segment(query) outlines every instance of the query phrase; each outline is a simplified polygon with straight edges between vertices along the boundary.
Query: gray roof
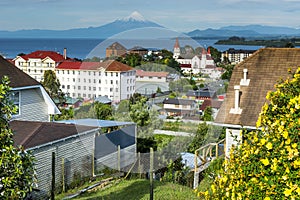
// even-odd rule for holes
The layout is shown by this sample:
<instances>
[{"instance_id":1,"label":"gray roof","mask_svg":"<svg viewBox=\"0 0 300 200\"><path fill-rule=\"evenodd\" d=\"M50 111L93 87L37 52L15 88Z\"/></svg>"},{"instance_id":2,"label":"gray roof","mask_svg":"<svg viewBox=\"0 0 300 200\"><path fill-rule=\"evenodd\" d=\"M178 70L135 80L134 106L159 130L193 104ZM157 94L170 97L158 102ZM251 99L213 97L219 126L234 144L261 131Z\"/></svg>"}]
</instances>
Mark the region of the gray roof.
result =
<instances>
[{"instance_id":1,"label":"gray roof","mask_svg":"<svg viewBox=\"0 0 300 200\"><path fill-rule=\"evenodd\" d=\"M115 121L107 120L103 120L87 118L85 119L80 119L68 120L56 121L59 123L73 124L85 126L99 127L103 128L106 127L123 126L136 124L133 122L125 122Z\"/></svg>"},{"instance_id":2,"label":"gray roof","mask_svg":"<svg viewBox=\"0 0 300 200\"><path fill-rule=\"evenodd\" d=\"M166 98L165 100L164 98L163 104L167 104L182 105L191 105L197 102L194 100L185 99L171 98Z\"/></svg>"}]
</instances>

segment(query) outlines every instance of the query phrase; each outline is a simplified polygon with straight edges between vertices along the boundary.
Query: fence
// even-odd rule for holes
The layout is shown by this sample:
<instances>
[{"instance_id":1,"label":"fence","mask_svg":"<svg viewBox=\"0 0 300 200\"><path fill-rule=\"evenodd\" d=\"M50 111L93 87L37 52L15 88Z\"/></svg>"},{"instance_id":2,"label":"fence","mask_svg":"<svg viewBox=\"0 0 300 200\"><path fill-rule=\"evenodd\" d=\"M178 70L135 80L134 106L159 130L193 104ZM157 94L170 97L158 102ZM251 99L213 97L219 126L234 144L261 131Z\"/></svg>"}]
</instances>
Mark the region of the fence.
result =
<instances>
[{"instance_id":1,"label":"fence","mask_svg":"<svg viewBox=\"0 0 300 200\"><path fill-rule=\"evenodd\" d=\"M199 181L199 173L203 171L209 166L210 162L222 155L224 155L225 149L225 138L217 143L210 143L206 145L203 146L195 151L194 164L194 182L193 187L194 189L198 187Z\"/></svg>"}]
</instances>

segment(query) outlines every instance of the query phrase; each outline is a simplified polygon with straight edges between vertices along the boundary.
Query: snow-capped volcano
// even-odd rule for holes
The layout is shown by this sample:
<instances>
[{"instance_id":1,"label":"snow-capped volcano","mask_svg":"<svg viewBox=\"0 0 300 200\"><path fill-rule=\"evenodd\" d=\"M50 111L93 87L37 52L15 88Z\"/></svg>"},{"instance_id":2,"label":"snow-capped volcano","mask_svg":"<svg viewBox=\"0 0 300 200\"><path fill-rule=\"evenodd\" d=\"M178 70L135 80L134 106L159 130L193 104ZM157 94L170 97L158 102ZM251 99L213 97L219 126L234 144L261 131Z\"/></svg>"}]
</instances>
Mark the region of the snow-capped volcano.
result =
<instances>
[{"instance_id":1,"label":"snow-capped volcano","mask_svg":"<svg viewBox=\"0 0 300 200\"><path fill-rule=\"evenodd\" d=\"M135 11L134 12L129 15L129 16L122 19L120 20L127 21L147 21L139 12Z\"/></svg>"},{"instance_id":2,"label":"snow-capped volcano","mask_svg":"<svg viewBox=\"0 0 300 200\"><path fill-rule=\"evenodd\" d=\"M139 28L158 27L163 27L158 24L145 19L139 12L135 11L127 17L113 21L113 22L97 27L81 28L65 30L58 31L52 30L30 30L8 31L0 31L0 37L7 38L17 37L24 38L99 38L103 39L122 32L130 30Z\"/></svg>"}]
</instances>

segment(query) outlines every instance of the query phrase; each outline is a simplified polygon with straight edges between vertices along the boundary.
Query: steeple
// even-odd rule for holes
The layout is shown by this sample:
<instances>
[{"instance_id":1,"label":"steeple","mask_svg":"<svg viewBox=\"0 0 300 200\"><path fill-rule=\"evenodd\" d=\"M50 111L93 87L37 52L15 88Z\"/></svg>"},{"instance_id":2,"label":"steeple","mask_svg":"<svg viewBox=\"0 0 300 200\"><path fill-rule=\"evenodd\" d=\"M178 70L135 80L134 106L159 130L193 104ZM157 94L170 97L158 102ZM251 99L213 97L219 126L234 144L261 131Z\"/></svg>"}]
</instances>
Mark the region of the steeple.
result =
<instances>
[{"instance_id":1,"label":"steeple","mask_svg":"<svg viewBox=\"0 0 300 200\"><path fill-rule=\"evenodd\" d=\"M175 45L174 46L174 50L176 48L180 48L179 42L178 38L176 38Z\"/></svg>"},{"instance_id":2,"label":"steeple","mask_svg":"<svg viewBox=\"0 0 300 200\"><path fill-rule=\"evenodd\" d=\"M180 47L178 38L177 37L174 45L173 57L174 59L178 59L180 55Z\"/></svg>"}]
</instances>

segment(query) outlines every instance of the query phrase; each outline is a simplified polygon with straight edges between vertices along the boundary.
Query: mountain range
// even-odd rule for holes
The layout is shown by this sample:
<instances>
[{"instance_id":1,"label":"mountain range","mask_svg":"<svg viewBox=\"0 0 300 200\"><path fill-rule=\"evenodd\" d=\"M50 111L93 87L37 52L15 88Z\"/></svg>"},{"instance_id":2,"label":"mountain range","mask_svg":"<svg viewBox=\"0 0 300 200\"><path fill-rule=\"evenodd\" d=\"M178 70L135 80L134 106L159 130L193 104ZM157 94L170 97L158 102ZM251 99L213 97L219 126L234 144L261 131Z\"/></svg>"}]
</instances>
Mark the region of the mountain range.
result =
<instances>
[{"instance_id":1,"label":"mountain range","mask_svg":"<svg viewBox=\"0 0 300 200\"><path fill-rule=\"evenodd\" d=\"M139 13L135 11L129 16L122 19L118 19L110 23L101 26L95 27L81 28L65 30L48 30L34 29L11 31L0 31L0 38L97 38L104 39L112 36L119 33L133 29L151 27L164 28L164 27L154 22L147 20ZM190 32L185 33L188 37L211 38L219 39L222 38L226 38L234 36L249 38L253 38L296 37L300 37L300 29L285 27L268 26L256 25L247 25L245 26L228 26L217 29L207 28L209 29L201 30L197 29Z\"/></svg>"}]
</instances>

